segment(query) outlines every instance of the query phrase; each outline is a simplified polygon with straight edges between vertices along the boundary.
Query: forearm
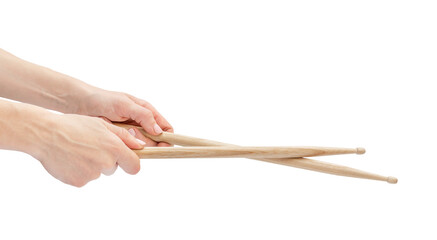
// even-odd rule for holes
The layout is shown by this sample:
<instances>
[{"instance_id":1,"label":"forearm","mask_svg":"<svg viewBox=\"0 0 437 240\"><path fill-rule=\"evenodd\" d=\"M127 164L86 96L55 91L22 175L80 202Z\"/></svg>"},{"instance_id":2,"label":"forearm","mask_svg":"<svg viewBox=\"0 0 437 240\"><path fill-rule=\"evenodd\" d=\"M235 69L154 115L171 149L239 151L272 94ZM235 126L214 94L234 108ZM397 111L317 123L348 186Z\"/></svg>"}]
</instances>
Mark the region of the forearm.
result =
<instances>
[{"instance_id":1,"label":"forearm","mask_svg":"<svg viewBox=\"0 0 437 240\"><path fill-rule=\"evenodd\" d=\"M40 106L46 108L66 113L73 113L77 112L83 99L97 89L79 80L52 70L23 60L1 49L0 50L0 96L11 99Z\"/></svg>"},{"instance_id":2,"label":"forearm","mask_svg":"<svg viewBox=\"0 0 437 240\"><path fill-rule=\"evenodd\" d=\"M55 121L57 114L52 113L42 108L28 104L12 102L0 100L0 149L4 149L25 152L32 155L38 154L38 149L37 144L50 133L50 128Z\"/></svg>"}]
</instances>

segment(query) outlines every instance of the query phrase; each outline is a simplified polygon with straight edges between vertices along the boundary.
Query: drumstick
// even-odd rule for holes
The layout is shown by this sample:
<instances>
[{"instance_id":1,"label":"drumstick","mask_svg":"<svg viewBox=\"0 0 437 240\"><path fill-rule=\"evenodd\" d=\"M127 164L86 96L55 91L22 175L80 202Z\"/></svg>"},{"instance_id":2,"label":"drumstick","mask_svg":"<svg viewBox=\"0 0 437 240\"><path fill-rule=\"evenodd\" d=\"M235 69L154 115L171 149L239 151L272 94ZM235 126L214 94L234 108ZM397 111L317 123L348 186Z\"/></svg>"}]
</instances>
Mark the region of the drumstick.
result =
<instances>
[{"instance_id":1,"label":"drumstick","mask_svg":"<svg viewBox=\"0 0 437 240\"><path fill-rule=\"evenodd\" d=\"M360 148L339 148L317 147L251 147L229 146L207 146L203 147L190 147L176 148L154 147L146 147L141 150L133 150L140 158L219 158L289 158L333 155L344 154L350 154L354 153L359 154L364 154L364 149Z\"/></svg>"},{"instance_id":2,"label":"drumstick","mask_svg":"<svg viewBox=\"0 0 437 240\"><path fill-rule=\"evenodd\" d=\"M398 182L397 178L389 176L389 177L379 175L348 167L324 162L306 158L291 158L283 159L265 158L259 159L255 158L253 159L267 162L299 168L329 174L350 177L384 181L394 184ZM140 130L142 134L151 139L158 142L166 142L177 145L186 146L235 146L235 145L204 139L185 136L168 132L164 132L157 136L151 135L146 132L140 127L124 124L117 123L118 126L128 129L133 127L137 127Z\"/></svg>"}]
</instances>

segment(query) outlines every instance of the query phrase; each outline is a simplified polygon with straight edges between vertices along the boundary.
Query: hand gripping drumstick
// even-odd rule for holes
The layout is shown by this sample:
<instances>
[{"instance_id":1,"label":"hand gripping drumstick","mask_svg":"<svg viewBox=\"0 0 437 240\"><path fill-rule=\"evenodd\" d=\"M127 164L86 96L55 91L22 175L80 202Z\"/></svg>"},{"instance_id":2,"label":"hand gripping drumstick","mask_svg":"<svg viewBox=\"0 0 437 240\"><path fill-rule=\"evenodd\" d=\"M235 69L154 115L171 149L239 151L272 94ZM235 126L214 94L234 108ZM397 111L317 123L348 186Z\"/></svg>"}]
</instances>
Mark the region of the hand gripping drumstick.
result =
<instances>
[{"instance_id":1,"label":"hand gripping drumstick","mask_svg":"<svg viewBox=\"0 0 437 240\"><path fill-rule=\"evenodd\" d=\"M303 158L255 158L253 159L267 162L299 168L329 174L350 177L384 181L394 184L398 182L397 178L389 176L389 177L379 175L344 166L324 162L311 159ZM196 138L165 132L157 136L154 136L147 133L140 127L124 124L114 124L127 129L132 127L136 127L147 137L158 142L165 142L176 145L185 146L235 146L235 145L204 139Z\"/></svg>"}]
</instances>

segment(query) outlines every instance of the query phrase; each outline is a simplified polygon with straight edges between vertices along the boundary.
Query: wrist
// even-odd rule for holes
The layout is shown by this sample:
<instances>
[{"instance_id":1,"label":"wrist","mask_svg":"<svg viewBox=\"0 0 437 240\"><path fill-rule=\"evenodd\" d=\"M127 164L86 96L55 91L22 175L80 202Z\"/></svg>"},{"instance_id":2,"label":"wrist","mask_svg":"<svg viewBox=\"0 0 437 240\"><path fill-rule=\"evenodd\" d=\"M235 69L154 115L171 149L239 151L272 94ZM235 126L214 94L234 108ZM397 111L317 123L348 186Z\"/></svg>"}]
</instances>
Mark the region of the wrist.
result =
<instances>
[{"instance_id":1,"label":"wrist","mask_svg":"<svg viewBox=\"0 0 437 240\"><path fill-rule=\"evenodd\" d=\"M52 140L54 135L57 131L57 125L61 123L61 119L62 115L56 114L48 111L44 109L39 109L35 110L33 118L29 119L23 124L24 136L22 140L22 149L18 150L28 154L32 156L37 159L40 159L40 156L47 153L50 149L52 144L57 144Z\"/></svg>"},{"instance_id":2,"label":"wrist","mask_svg":"<svg viewBox=\"0 0 437 240\"><path fill-rule=\"evenodd\" d=\"M58 106L55 110L65 113L72 113L77 114L83 112L86 107L87 103L87 99L98 91L99 89L67 75L52 71L51 75L53 79L57 79L55 81L63 84L64 85L57 94Z\"/></svg>"},{"instance_id":3,"label":"wrist","mask_svg":"<svg viewBox=\"0 0 437 240\"><path fill-rule=\"evenodd\" d=\"M42 153L46 147L43 147L47 142L53 132L52 127L58 122L57 118L59 115L50 112L42 108L27 104L2 101L1 104L1 114L0 125L3 130L0 136L0 148L5 149L18 151L27 153L35 157Z\"/></svg>"},{"instance_id":4,"label":"wrist","mask_svg":"<svg viewBox=\"0 0 437 240\"><path fill-rule=\"evenodd\" d=\"M77 100L78 101L74 101L77 103L74 110L71 113L82 115L93 116L103 116L104 112L103 108L102 103L106 96L108 95L109 91L92 86L89 86Z\"/></svg>"}]
</instances>

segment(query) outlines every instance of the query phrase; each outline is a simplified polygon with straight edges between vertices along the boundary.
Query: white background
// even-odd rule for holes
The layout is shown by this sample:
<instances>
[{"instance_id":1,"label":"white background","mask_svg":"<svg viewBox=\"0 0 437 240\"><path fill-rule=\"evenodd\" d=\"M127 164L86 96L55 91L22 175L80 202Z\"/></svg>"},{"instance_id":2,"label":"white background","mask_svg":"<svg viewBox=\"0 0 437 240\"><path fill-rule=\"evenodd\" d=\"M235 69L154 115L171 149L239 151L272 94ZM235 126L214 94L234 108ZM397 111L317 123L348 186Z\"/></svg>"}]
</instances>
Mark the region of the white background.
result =
<instances>
[{"instance_id":1,"label":"white background","mask_svg":"<svg viewBox=\"0 0 437 240\"><path fill-rule=\"evenodd\" d=\"M22 58L70 75L102 88L127 92L153 103L174 126L177 133L243 145L311 145L353 147L366 146L367 154L317 158L328 161L399 178L397 186L382 182L334 176L246 159L178 159L142 160L142 169L138 175L130 176L119 170L111 177L102 177L80 189L65 185L50 176L36 160L22 153L0 151L0 239L320 239L436 239L436 203L435 188L437 119L435 113L437 68L437 18L435 1L230 1L98 1L0 1L0 47Z\"/></svg>"}]
</instances>

